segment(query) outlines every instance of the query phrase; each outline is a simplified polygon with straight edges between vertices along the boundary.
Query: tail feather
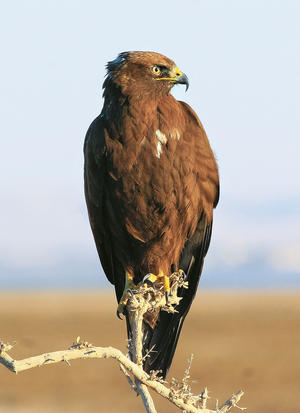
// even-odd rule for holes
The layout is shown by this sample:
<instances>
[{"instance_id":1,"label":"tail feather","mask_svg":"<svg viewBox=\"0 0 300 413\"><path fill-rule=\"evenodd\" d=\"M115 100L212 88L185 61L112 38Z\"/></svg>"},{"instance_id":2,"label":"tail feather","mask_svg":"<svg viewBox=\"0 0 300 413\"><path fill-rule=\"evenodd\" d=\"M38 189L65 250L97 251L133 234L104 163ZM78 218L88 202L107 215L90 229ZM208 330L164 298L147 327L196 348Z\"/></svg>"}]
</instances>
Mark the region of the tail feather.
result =
<instances>
[{"instance_id":1,"label":"tail feather","mask_svg":"<svg viewBox=\"0 0 300 413\"><path fill-rule=\"evenodd\" d=\"M148 374L152 371L159 371L158 375L165 378L171 364L175 351L183 322L183 318L181 317L174 320L168 320L168 317L163 317L170 314L163 312L160 315L159 326L156 326L152 334L152 338L150 342L150 353L148 358L145 359L144 369Z\"/></svg>"}]
</instances>

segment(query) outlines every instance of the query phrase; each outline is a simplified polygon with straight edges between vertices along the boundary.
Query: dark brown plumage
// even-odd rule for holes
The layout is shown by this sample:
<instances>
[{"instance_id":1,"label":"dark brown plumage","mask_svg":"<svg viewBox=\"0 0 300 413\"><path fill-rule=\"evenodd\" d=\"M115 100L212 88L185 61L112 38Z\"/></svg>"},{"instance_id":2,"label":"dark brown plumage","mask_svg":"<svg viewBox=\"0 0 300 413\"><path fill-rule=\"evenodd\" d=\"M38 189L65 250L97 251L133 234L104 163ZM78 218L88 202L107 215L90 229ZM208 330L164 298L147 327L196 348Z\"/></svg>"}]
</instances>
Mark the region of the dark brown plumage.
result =
<instances>
[{"instance_id":1,"label":"dark brown plumage","mask_svg":"<svg viewBox=\"0 0 300 413\"><path fill-rule=\"evenodd\" d=\"M119 302L124 289L126 272L133 274L136 285L148 273L158 274L161 270L167 277L175 270L182 269L186 272L189 287L179 292L182 297L177 313L171 314L162 311L153 320L145 325L144 350L155 347L144 366L146 371L161 369L163 378L169 369L183 322L195 295L205 256L209 246L212 226L213 208L218 204L219 184L217 164L202 125L194 111L185 103L176 100L169 92L175 83L187 83L187 79L170 59L157 53L149 52L125 52L107 65L107 75L104 85L104 105L101 113L92 123L87 133L84 147L85 163L85 192L90 221L100 259L107 278L114 285ZM130 336L130 325L127 330Z\"/></svg>"}]
</instances>

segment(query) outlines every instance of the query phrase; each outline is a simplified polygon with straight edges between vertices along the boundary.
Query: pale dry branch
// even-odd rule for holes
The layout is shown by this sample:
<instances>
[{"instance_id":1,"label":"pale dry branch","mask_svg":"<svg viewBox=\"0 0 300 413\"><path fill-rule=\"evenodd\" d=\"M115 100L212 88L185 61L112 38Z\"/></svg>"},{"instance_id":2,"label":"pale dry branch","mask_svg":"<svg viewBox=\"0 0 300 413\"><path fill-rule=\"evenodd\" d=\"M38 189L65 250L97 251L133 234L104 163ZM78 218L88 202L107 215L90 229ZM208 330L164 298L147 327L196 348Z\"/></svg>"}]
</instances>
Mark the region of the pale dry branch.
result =
<instances>
[{"instance_id":1,"label":"pale dry branch","mask_svg":"<svg viewBox=\"0 0 300 413\"><path fill-rule=\"evenodd\" d=\"M137 394L137 395L139 394L137 390L136 386L133 382L130 375L127 371L125 367L121 364L120 365L120 369L125 376L129 384L133 391L134 390Z\"/></svg>"},{"instance_id":2,"label":"pale dry branch","mask_svg":"<svg viewBox=\"0 0 300 413\"><path fill-rule=\"evenodd\" d=\"M202 403L202 408L205 409L207 404L207 400L209 399L208 392L208 391L207 387L205 387L201 394L200 393L199 397Z\"/></svg>"},{"instance_id":3,"label":"pale dry branch","mask_svg":"<svg viewBox=\"0 0 300 413\"><path fill-rule=\"evenodd\" d=\"M129 343L129 349L132 360L142 369L143 367L143 323L144 314L148 312L155 311L157 308L161 308L165 311L172 312L176 311L175 306L179 304L180 299L177 295L177 290L179 286L187 286L187 283L184 283L182 275L172 274L171 285L171 289L167 304L163 290L158 290L154 288L143 285L140 287L138 293L133 294L127 305L127 309L131 330L132 338ZM141 396L147 413L157 413L152 399L146 385L135 376L134 379L136 390Z\"/></svg>"},{"instance_id":4,"label":"pale dry branch","mask_svg":"<svg viewBox=\"0 0 300 413\"><path fill-rule=\"evenodd\" d=\"M211 410L206 407L208 396L206 387L200 395L194 395L188 382L190 377L191 359L182 381L173 380L169 388L166 382L157 376L157 372L152 372L149 376L143 369L142 343L143 315L147 312L159 307L169 312L177 311L174 307L181 300L177 295L177 286L187 286L178 276L171 288L171 293L166 304L164 292L147 287L141 287L137 293L132 295L127 305L127 310L130 318L132 337L129 343L129 348L132 361L118 349L111 347L96 347L86 341L81 341L79 336L70 348L65 350L52 352L20 360L14 360L8 353L12 348L11 344L6 344L0 340L0 362L11 371L16 373L33 368L55 363L63 362L69 365L71 360L79 359L112 358L117 360L131 387L134 391L141 395L147 413L157 413L148 389L150 388L175 405L182 411L188 413L225 413L233 407L238 407L237 404L244 393L240 390L225 402L223 406Z\"/></svg>"}]
</instances>

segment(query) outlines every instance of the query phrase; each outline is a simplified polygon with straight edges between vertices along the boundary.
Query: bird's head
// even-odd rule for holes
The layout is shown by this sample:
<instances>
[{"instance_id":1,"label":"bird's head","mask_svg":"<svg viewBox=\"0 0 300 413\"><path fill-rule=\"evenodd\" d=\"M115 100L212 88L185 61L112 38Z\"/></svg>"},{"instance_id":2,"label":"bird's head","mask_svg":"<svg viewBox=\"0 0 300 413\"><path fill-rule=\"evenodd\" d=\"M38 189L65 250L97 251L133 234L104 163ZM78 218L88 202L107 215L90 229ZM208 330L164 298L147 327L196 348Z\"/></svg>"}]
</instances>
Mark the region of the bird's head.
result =
<instances>
[{"instance_id":1,"label":"bird's head","mask_svg":"<svg viewBox=\"0 0 300 413\"><path fill-rule=\"evenodd\" d=\"M176 84L185 84L187 89L189 85L188 79L186 75L180 71L174 62L165 56L154 52L149 52L136 51L132 52L126 52L120 53L116 59L107 63L107 78L104 84L104 88L108 87L111 82L121 88L122 94L129 96L133 95L141 97L152 95L164 95L169 93L171 88Z\"/></svg>"}]
</instances>

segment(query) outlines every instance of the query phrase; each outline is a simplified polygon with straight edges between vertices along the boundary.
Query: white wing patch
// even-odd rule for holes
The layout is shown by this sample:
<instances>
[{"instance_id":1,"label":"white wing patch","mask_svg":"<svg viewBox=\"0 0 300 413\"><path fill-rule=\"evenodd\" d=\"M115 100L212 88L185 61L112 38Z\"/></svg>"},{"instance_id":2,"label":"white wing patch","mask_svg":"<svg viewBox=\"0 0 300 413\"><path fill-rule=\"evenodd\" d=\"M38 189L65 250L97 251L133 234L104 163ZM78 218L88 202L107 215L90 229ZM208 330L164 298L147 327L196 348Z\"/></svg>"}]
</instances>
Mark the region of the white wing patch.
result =
<instances>
[{"instance_id":1,"label":"white wing patch","mask_svg":"<svg viewBox=\"0 0 300 413\"><path fill-rule=\"evenodd\" d=\"M179 142L180 138L180 134L177 128L173 128L175 129L172 129L172 131L169 131L169 137L171 137L173 139L177 139Z\"/></svg>"},{"instance_id":2,"label":"white wing patch","mask_svg":"<svg viewBox=\"0 0 300 413\"><path fill-rule=\"evenodd\" d=\"M174 131L175 136L179 142L180 139L180 134L177 128L175 128Z\"/></svg>"},{"instance_id":3,"label":"white wing patch","mask_svg":"<svg viewBox=\"0 0 300 413\"><path fill-rule=\"evenodd\" d=\"M159 159L162 153L162 145L167 143L167 139L165 135L158 129L156 131L156 136L158 139L158 141L156 147L156 157Z\"/></svg>"}]
</instances>

